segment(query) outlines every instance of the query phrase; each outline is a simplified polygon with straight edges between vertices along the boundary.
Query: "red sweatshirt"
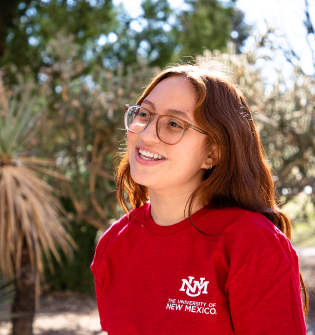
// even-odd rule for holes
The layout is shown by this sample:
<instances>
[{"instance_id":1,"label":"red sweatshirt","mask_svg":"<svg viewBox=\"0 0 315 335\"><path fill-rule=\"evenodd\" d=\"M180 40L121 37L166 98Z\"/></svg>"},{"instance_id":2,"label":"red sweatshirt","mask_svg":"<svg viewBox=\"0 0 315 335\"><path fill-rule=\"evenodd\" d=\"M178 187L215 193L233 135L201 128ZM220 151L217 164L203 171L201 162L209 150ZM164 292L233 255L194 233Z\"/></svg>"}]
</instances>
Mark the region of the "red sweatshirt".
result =
<instances>
[{"instance_id":1,"label":"red sweatshirt","mask_svg":"<svg viewBox=\"0 0 315 335\"><path fill-rule=\"evenodd\" d=\"M113 335L141 334L145 335L156 334L167 335L171 334L260 335L305 335L306 331L300 292L298 258L289 240L268 220L260 214L236 208L218 209L202 208L192 216L194 224L207 235L198 232L187 219L170 226L159 226L152 220L149 203L142 207L129 212L129 220L126 215L105 232L98 243L91 268L95 278L96 294L102 329Z\"/></svg>"}]
</instances>

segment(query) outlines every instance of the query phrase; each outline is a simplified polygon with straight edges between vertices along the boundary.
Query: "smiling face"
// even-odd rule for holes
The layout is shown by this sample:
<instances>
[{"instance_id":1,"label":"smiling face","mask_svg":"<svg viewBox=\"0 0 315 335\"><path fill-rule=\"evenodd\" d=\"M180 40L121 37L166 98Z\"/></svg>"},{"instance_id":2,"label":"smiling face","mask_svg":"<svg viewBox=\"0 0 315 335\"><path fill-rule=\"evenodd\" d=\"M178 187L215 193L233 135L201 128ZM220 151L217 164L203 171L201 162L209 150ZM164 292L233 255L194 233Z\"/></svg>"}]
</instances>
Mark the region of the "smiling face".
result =
<instances>
[{"instance_id":1,"label":"smiling face","mask_svg":"<svg viewBox=\"0 0 315 335\"><path fill-rule=\"evenodd\" d=\"M206 144L207 136L189 128L182 139L176 145L170 145L162 142L157 135L156 130L156 125L157 117L161 115L172 115L186 121L195 126L198 126L194 119L194 109L197 101L194 88L190 82L185 78L180 76L174 76L165 79L158 83L148 96L144 99L141 105L148 110L157 114L145 130L139 134L127 131L127 146L131 177L136 183L146 186L150 192L187 192L190 194L197 186L200 182L207 166L210 162L208 157L210 149Z\"/></svg>"}]
</instances>

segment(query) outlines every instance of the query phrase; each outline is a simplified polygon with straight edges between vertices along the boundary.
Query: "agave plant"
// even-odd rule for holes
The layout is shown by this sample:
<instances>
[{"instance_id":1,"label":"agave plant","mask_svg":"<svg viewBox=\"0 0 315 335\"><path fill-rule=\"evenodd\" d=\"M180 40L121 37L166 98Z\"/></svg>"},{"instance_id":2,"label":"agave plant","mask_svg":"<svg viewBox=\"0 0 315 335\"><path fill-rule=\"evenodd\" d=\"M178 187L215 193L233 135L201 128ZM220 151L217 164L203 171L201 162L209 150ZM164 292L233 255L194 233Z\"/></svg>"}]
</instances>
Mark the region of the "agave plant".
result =
<instances>
[{"instance_id":1,"label":"agave plant","mask_svg":"<svg viewBox=\"0 0 315 335\"><path fill-rule=\"evenodd\" d=\"M10 92L6 91L0 76L0 272L5 279L13 276L15 284L15 296L12 306L12 312L19 316L13 318L13 335L31 335L35 306L39 292L40 276L43 272L43 254L52 269L51 254L61 263L58 249L61 248L65 254L71 256L75 244L65 229L65 217L61 215L64 211L60 203L53 194L53 188L38 176L38 171L47 173L58 178L66 179L61 175L46 166L54 165L54 161L31 156L26 150L30 147L30 142L34 138L38 120L43 110L44 103L39 92L35 93L33 82L21 83L18 88Z\"/></svg>"},{"instance_id":2,"label":"agave plant","mask_svg":"<svg viewBox=\"0 0 315 335\"><path fill-rule=\"evenodd\" d=\"M9 320L11 318L12 314L8 312L7 306L12 303L14 296L14 282L12 278L8 279L0 278L0 322L3 321Z\"/></svg>"}]
</instances>

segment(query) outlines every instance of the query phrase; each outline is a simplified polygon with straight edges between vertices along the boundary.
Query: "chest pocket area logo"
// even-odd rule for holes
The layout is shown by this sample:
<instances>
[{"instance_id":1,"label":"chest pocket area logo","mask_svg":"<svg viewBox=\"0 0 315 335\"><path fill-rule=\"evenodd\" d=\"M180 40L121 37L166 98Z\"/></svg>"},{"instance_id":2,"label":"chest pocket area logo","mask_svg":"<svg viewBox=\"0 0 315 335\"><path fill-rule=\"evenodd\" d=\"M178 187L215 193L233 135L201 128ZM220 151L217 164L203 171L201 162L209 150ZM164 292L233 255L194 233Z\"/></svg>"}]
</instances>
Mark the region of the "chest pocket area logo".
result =
<instances>
[{"instance_id":1,"label":"chest pocket area logo","mask_svg":"<svg viewBox=\"0 0 315 335\"><path fill-rule=\"evenodd\" d=\"M201 294L206 294L208 293L207 289L209 282L210 281L205 281L205 278L200 278L200 281L196 280L194 280L194 277L190 276L189 275L188 279L182 279L182 285L180 289L180 291L185 291L185 286L186 288L186 294L191 297L195 297L200 295Z\"/></svg>"}]
</instances>

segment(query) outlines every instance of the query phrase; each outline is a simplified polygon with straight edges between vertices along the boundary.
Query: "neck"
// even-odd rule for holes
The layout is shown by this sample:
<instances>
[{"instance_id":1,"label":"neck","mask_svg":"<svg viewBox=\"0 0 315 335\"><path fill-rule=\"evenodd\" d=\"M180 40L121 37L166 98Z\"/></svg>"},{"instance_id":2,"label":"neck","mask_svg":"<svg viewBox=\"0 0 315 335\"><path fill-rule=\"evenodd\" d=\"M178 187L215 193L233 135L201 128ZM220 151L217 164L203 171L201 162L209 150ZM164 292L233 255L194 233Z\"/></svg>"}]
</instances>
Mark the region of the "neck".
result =
<instances>
[{"instance_id":1,"label":"neck","mask_svg":"<svg viewBox=\"0 0 315 335\"><path fill-rule=\"evenodd\" d=\"M179 222L183 220L188 217L188 207L187 202L192 192L183 193L175 195L175 194L170 195L160 194L149 190L150 201L151 205L151 215L155 223L159 225L166 226L174 224ZM199 210L199 209L203 207L197 199L196 199L193 205L192 214ZM186 206L186 211L184 210Z\"/></svg>"}]
</instances>

